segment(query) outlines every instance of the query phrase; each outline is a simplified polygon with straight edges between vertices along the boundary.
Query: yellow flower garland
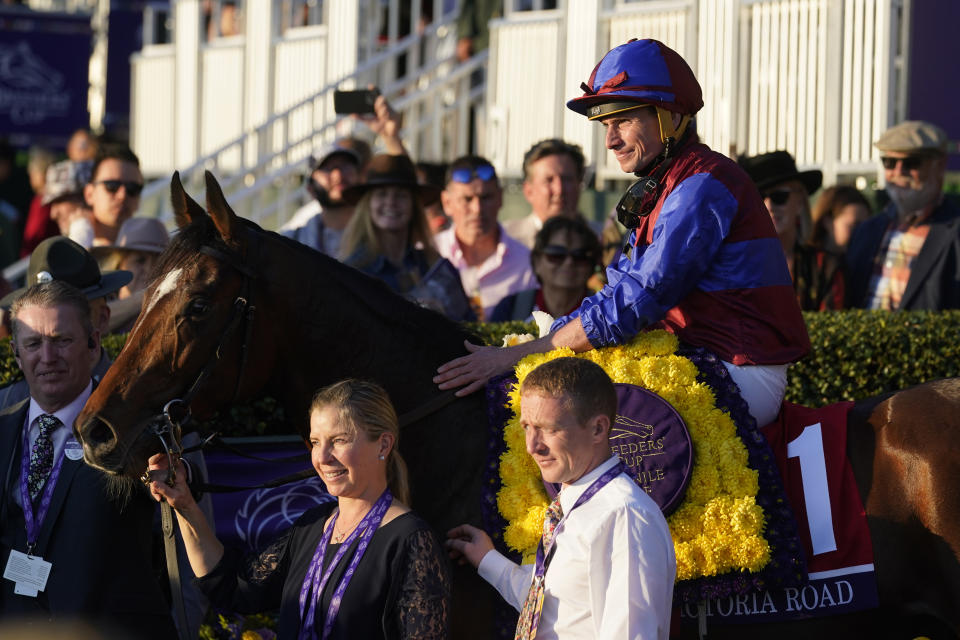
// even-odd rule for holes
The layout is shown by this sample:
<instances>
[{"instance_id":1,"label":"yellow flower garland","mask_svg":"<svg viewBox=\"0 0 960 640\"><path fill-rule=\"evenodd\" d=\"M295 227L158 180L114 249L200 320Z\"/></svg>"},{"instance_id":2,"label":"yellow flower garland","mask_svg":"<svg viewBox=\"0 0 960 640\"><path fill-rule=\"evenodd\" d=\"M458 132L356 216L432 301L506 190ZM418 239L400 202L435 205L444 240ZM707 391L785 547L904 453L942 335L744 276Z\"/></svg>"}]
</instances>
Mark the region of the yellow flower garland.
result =
<instances>
[{"instance_id":1,"label":"yellow flower garland","mask_svg":"<svg viewBox=\"0 0 960 640\"><path fill-rule=\"evenodd\" d=\"M565 348L526 357L516 365L517 386L510 392L508 405L514 413L503 431L507 448L500 461L501 489L497 496L499 512L509 522L503 534L506 544L523 555L524 562L532 562L541 533L544 513L549 501L542 484L539 469L525 449L524 435L519 422L519 388L528 373L543 363L559 357L574 356L588 359L602 366L615 383L629 383L649 389L664 398L677 410L689 429L694 446L694 463L688 487L682 503L668 518L677 558L677 581L716 575L734 570L757 571L767 565L771 550L763 535L764 513L756 501L759 474L748 466L747 450L737 435L735 426L729 415L716 407L714 395L709 387L696 381L697 369L691 361L675 354L678 344L675 336L664 331L642 333L629 344L576 354Z\"/></svg>"}]
</instances>

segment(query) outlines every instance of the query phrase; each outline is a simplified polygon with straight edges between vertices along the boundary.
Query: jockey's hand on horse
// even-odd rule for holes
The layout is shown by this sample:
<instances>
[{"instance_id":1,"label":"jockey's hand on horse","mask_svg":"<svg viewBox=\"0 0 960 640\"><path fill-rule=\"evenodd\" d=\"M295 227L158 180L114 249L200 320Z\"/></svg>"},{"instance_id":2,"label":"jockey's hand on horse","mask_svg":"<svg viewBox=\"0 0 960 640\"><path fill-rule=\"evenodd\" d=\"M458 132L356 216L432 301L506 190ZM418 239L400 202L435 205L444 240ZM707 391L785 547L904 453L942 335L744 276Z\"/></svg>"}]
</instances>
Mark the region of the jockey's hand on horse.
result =
<instances>
[{"instance_id":1,"label":"jockey's hand on horse","mask_svg":"<svg viewBox=\"0 0 960 640\"><path fill-rule=\"evenodd\" d=\"M447 538L446 545L451 559L458 560L463 563L464 559L476 568L488 552L494 549L494 545L488 535L480 529L470 525L465 524L454 528L447 532Z\"/></svg>"},{"instance_id":2,"label":"jockey's hand on horse","mask_svg":"<svg viewBox=\"0 0 960 640\"><path fill-rule=\"evenodd\" d=\"M150 457L148 461L148 473L152 471L161 471L157 474L151 474L152 480L149 485L150 492L156 501L166 500L171 507L179 511L193 505L195 501L187 484L187 471L182 461L177 462L175 483L171 488L164 480L165 474L161 472L168 470L168 458L166 454L160 453Z\"/></svg>"},{"instance_id":3,"label":"jockey's hand on horse","mask_svg":"<svg viewBox=\"0 0 960 640\"><path fill-rule=\"evenodd\" d=\"M460 388L454 395L462 397L481 389L491 377L507 372L525 356L535 353L543 353L565 346L576 352L582 352L593 348L586 336L578 317L556 331L536 340L509 347L491 347L475 345L465 340L464 344L469 354L450 361L440 366L433 381L442 390Z\"/></svg>"}]
</instances>

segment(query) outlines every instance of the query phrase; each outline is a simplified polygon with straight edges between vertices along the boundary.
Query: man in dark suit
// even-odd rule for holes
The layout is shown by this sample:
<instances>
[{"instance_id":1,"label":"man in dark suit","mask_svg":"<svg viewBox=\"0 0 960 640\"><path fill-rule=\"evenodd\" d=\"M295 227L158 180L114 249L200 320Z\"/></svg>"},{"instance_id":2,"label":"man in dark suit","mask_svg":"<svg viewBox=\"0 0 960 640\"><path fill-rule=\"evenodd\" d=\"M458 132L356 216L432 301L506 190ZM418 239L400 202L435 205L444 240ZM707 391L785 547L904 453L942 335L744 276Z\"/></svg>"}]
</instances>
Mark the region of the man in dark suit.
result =
<instances>
[{"instance_id":1,"label":"man in dark suit","mask_svg":"<svg viewBox=\"0 0 960 640\"><path fill-rule=\"evenodd\" d=\"M940 127L924 121L906 121L888 129L874 144L880 152L890 204L878 215L856 227L847 251L847 306L871 309L900 310L939 310L960 308L960 205L943 194L947 158L948 136Z\"/></svg>"},{"instance_id":2,"label":"man in dark suit","mask_svg":"<svg viewBox=\"0 0 960 640\"><path fill-rule=\"evenodd\" d=\"M73 423L92 391L92 369L100 353L99 332L92 327L87 299L82 292L63 282L54 281L29 287L11 306L14 354L30 388L30 398L0 413L0 472L4 480L0 504L0 561L5 569L0 592L0 618L23 616L39 621L81 618L124 630L139 638L176 638L168 604L152 569L150 538L155 506L138 489L125 502L109 490L106 477L83 463L81 447L72 434ZM49 563L49 575L44 579L44 563Z\"/></svg>"}]
</instances>

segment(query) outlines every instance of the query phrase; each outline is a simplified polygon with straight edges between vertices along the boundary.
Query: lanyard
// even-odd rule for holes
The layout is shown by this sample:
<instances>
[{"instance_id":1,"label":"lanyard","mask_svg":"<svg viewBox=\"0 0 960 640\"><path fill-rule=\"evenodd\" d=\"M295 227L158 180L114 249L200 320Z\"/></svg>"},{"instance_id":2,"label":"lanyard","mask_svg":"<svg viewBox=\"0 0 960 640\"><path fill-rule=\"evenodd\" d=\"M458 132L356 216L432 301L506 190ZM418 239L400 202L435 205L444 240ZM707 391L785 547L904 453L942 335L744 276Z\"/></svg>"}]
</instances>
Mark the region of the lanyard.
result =
<instances>
[{"instance_id":1,"label":"lanyard","mask_svg":"<svg viewBox=\"0 0 960 640\"><path fill-rule=\"evenodd\" d=\"M324 557L340 511L335 513L330 524L324 533L317 547L304 579L299 599L301 623L299 636L300 640L313 640L316 636L315 623L316 607L333 572L354 540L359 537L360 541L345 573L336 587L324 620L321 640L328 638L341 603L344 592L381 521L392 501L392 494L387 488L374 505L357 526L347 539L343 541L325 571L322 570Z\"/></svg>"},{"instance_id":2,"label":"lanyard","mask_svg":"<svg viewBox=\"0 0 960 640\"><path fill-rule=\"evenodd\" d=\"M35 516L27 482L30 459L29 430L24 428L22 457L20 479L20 492L27 535L27 555L31 555L36 544L43 521L49 509L54 489L61 469L65 448L62 448L46 481L40 498L39 509Z\"/></svg>"},{"instance_id":3,"label":"lanyard","mask_svg":"<svg viewBox=\"0 0 960 640\"><path fill-rule=\"evenodd\" d=\"M609 469L590 485L578 499L569 512L565 513L555 527L549 549L544 549L542 536L538 545L536 557L534 580L542 582L546 571L552 558L552 552L555 548L555 541L561 527L571 512L589 500L601 489L619 475L627 470L621 460Z\"/></svg>"}]
</instances>

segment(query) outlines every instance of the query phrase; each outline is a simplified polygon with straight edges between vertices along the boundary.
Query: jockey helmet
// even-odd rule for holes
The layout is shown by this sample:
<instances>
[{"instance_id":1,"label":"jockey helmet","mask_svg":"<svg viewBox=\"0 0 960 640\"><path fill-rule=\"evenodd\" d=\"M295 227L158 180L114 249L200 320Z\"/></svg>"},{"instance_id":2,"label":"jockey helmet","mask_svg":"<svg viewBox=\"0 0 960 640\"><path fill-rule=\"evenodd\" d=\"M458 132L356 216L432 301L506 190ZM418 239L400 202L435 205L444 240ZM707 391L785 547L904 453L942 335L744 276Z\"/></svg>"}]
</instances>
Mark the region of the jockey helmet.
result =
<instances>
[{"instance_id":1,"label":"jockey helmet","mask_svg":"<svg viewBox=\"0 0 960 640\"><path fill-rule=\"evenodd\" d=\"M680 55L659 41L651 39L633 39L608 52L595 67L587 82L581 84L584 94L567 102L567 108L594 120L649 104L656 108L662 141L666 144L681 138L692 116L703 107L701 88L691 69ZM683 116L679 125L674 127L672 119L673 112Z\"/></svg>"}]
</instances>

